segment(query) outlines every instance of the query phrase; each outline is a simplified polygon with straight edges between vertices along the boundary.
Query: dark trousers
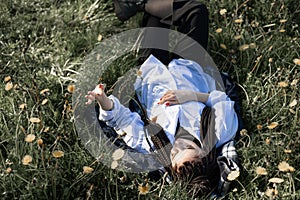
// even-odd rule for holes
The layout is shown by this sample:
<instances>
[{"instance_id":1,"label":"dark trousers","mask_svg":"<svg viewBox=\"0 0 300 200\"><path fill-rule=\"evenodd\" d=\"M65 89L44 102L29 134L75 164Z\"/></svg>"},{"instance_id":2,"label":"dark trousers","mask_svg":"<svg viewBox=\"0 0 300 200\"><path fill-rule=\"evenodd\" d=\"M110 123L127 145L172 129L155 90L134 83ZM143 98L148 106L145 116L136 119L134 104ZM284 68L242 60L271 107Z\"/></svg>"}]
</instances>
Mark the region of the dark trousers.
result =
<instances>
[{"instance_id":1,"label":"dark trousers","mask_svg":"<svg viewBox=\"0 0 300 200\"><path fill-rule=\"evenodd\" d=\"M157 48L146 48L142 50L141 61L142 62L152 54L153 55L166 65L174 58L184 58L196 61L199 59L201 52L206 50L208 41L208 12L206 6L196 1L192 1L174 0L173 5L173 13L167 14L165 18L161 19L151 15L149 13L145 13L143 18L142 25L144 27L154 27L167 29L164 31L145 31L143 41L142 43L148 43ZM170 41L169 32L170 28L174 28L181 33L176 41ZM171 48L169 43L175 43ZM202 50L198 50L200 45L201 45Z\"/></svg>"}]
</instances>

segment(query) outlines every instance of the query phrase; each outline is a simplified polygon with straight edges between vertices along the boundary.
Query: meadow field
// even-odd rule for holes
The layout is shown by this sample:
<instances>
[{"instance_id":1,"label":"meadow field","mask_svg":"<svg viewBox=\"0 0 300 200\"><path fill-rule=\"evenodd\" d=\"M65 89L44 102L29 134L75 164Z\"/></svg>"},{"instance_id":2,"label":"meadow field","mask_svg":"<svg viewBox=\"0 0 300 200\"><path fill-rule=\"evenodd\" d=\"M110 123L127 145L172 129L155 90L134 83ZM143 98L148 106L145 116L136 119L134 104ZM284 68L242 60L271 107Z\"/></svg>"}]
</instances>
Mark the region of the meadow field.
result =
<instances>
[{"instance_id":1,"label":"meadow field","mask_svg":"<svg viewBox=\"0 0 300 200\"><path fill-rule=\"evenodd\" d=\"M115 17L112 0L43 0L0 0L0 199L186 199L190 199L184 189L184 185L176 184L167 184L162 181L155 182L147 179L146 173L136 174L107 167L89 153L82 143L74 125L72 101L76 75L87 55L103 41L113 35L139 26L141 13L123 24ZM232 199L300 199L300 39L300 5L298 0L208 0L204 1L210 11L210 33L208 51L221 71L229 72L239 85L243 111L244 127L241 133L241 138L237 143L242 168L240 176L235 180L231 191L225 198ZM114 69L101 78L110 86L127 70L126 66L134 64L135 56L129 56L114 63Z\"/></svg>"}]
</instances>

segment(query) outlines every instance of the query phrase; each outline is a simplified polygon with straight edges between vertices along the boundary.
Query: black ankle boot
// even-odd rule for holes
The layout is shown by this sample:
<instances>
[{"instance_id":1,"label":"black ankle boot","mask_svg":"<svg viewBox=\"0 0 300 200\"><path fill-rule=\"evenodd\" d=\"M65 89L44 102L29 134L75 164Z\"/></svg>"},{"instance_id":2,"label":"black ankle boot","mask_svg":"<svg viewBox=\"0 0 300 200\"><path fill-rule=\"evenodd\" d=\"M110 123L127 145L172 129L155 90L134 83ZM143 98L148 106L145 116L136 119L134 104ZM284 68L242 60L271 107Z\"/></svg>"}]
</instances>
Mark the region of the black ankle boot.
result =
<instances>
[{"instance_id":1,"label":"black ankle boot","mask_svg":"<svg viewBox=\"0 0 300 200\"><path fill-rule=\"evenodd\" d=\"M133 16L139 11L143 11L144 9L144 4L145 0L114 0L114 7L116 15L117 16L119 20L124 21L128 20L129 18Z\"/></svg>"}]
</instances>

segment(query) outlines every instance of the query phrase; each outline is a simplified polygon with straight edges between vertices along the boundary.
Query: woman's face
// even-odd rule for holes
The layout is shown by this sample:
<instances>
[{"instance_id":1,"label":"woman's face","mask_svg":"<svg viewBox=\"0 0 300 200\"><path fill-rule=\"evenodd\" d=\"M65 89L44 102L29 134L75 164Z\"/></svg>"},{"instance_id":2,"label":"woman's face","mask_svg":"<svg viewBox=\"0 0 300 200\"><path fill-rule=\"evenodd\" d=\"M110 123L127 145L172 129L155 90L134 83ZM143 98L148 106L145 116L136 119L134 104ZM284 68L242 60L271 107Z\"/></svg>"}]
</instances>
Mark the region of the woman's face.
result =
<instances>
[{"instance_id":1,"label":"woman's face","mask_svg":"<svg viewBox=\"0 0 300 200\"><path fill-rule=\"evenodd\" d=\"M170 153L171 159L172 167L175 171L179 173L178 168L184 165L182 164L189 161L195 161L200 159L200 154L201 150L199 146L197 144L190 140L182 138L177 138L171 150L171 155Z\"/></svg>"}]
</instances>

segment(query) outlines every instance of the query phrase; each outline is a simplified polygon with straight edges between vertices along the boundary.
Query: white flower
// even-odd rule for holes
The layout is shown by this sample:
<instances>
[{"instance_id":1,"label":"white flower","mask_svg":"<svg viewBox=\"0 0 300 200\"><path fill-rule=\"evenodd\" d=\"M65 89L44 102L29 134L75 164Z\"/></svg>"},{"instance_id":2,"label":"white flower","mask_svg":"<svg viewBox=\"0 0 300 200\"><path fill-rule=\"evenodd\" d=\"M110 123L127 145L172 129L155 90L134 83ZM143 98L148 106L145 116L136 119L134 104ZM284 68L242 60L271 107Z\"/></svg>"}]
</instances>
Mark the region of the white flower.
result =
<instances>
[{"instance_id":1,"label":"white flower","mask_svg":"<svg viewBox=\"0 0 300 200\"><path fill-rule=\"evenodd\" d=\"M220 15L225 15L227 11L226 9L222 9L219 11Z\"/></svg>"}]
</instances>

